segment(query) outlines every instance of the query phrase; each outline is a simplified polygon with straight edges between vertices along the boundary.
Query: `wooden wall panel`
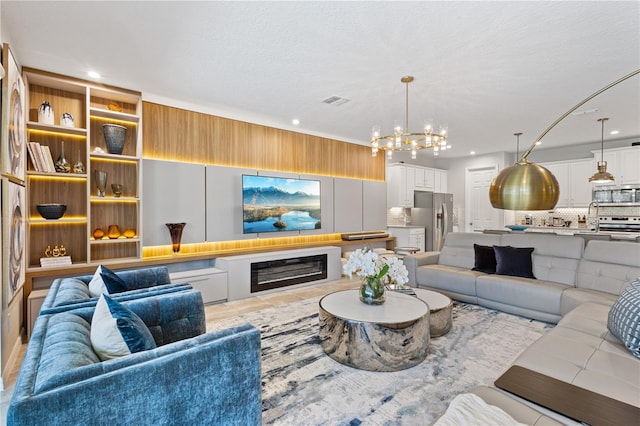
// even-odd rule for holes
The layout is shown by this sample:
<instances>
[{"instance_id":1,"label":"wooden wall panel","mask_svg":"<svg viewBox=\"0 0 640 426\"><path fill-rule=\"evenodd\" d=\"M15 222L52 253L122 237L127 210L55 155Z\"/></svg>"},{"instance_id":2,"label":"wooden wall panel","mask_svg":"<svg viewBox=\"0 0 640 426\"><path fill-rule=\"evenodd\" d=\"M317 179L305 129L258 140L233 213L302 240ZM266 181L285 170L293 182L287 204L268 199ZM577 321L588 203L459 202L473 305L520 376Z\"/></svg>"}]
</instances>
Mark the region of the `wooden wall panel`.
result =
<instances>
[{"instance_id":1,"label":"wooden wall panel","mask_svg":"<svg viewBox=\"0 0 640 426\"><path fill-rule=\"evenodd\" d=\"M149 159L168 160L262 170L384 181L385 165L384 154L373 159L369 147L239 121L143 101L143 157Z\"/></svg>"}]
</instances>

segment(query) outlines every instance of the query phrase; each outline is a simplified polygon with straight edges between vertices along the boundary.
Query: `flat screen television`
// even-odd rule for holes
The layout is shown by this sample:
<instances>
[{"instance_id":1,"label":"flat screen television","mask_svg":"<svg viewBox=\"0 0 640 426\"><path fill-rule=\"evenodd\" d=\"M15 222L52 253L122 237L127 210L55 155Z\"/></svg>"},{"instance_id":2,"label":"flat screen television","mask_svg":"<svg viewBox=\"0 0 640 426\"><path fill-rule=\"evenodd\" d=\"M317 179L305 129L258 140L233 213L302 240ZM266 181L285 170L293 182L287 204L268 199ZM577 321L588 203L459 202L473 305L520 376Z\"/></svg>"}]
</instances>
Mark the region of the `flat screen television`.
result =
<instances>
[{"instance_id":1,"label":"flat screen television","mask_svg":"<svg viewBox=\"0 0 640 426\"><path fill-rule=\"evenodd\" d=\"M321 228L320 187L320 180L297 179L249 175L242 175L243 224L243 233L257 233L287 231L312 230Z\"/></svg>"}]
</instances>

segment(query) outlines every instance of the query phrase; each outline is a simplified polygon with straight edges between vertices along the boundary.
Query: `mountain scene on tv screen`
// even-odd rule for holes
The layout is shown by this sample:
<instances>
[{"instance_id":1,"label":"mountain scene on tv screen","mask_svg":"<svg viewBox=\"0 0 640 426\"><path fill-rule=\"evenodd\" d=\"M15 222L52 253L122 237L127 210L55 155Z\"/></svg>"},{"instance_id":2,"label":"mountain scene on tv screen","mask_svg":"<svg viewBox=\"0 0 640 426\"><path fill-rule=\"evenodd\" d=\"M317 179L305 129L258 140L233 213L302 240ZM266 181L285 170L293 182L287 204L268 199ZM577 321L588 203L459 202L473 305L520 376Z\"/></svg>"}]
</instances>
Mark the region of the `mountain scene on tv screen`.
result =
<instances>
[{"instance_id":1,"label":"mountain scene on tv screen","mask_svg":"<svg viewBox=\"0 0 640 426\"><path fill-rule=\"evenodd\" d=\"M289 179L264 178L257 182L262 184L271 183L271 186L244 186L243 191L243 220L245 233L253 233L279 231L288 231L320 229L320 204L319 181L308 181ZM244 185L250 185L252 180L248 178Z\"/></svg>"}]
</instances>

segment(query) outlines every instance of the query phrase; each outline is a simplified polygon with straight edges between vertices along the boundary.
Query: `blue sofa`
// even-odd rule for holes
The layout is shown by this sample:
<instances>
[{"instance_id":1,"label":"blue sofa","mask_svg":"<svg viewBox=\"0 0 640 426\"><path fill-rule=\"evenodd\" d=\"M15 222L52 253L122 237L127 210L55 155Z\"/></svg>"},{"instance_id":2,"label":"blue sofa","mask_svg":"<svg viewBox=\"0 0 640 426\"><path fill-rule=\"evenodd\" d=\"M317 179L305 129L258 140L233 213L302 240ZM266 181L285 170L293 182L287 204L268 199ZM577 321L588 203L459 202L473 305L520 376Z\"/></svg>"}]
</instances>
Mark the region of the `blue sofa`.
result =
<instances>
[{"instance_id":1,"label":"blue sofa","mask_svg":"<svg viewBox=\"0 0 640 426\"><path fill-rule=\"evenodd\" d=\"M42 314L37 318L16 383L7 416L7 425L105 425L124 424L147 425L205 424L216 425L259 425L261 421L260 332L249 324L205 334L205 314L201 293L195 289L123 302L143 320L153 335L157 348L102 362L93 350L90 339L90 326L95 307L83 307L53 314Z\"/></svg>"},{"instance_id":2,"label":"blue sofa","mask_svg":"<svg viewBox=\"0 0 640 426\"><path fill-rule=\"evenodd\" d=\"M113 299L121 302L173 292L191 289L191 285L187 283L172 283L166 266L114 272L122 279L130 290L125 292L117 293L111 295ZM99 297L92 297L89 291L89 284L94 275L87 275L75 277L54 279L40 310L41 315L56 313L82 307L91 307L96 305Z\"/></svg>"}]
</instances>

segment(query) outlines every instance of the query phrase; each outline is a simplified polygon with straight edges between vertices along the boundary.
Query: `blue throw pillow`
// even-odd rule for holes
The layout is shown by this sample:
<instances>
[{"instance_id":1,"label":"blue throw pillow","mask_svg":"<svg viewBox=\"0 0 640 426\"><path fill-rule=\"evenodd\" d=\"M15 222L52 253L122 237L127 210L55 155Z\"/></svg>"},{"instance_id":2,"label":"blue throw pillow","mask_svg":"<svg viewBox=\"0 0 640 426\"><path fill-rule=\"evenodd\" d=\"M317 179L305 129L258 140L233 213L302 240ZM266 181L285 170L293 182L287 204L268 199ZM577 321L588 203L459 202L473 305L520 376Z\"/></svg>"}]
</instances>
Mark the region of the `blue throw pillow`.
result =
<instances>
[{"instance_id":1,"label":"blue throw pillow","mask_svg":"<svg viewBox=\"0 0 640 426\"><path fill-rule=\"evenodd\" d=\"M122 292L128 290L126 283L120 278L114 272L102 265L99 265L88 286L91 297L99 297L102 293L110 294Z\"/></svg>"},{"instance_id":2,"label":"blue throw pillow","mask_svg":"<svg viewBox=\"0 0 640 426\"><path fill-rule=\"evenodd\" d=\"M117 274L102 265L102 270L100 274L103 280L105 286L109 294L119 293L121 292L128 291L126 284Z\"/></svg>"},{"instance_id":3,"label":"blue throw pillow","mask_svg":"<svg viewBox=\"0 0 640 426\"><path fill-rule=\"evenodd\" d=\"M608 317L608 328L611 333L622 341L634 357L640 358L640 276L628 286L621 294L610 310Z\"/></svg>"},{"instance_id":4,"label":"blue throw pillow","mask_svg":"<svg viewBox=\"0 0 640 426\"><path fill-rule=\"evenodd\" d=\"M130 309L114 300L107 295L102 294L96 306L91 323L91 343L95 352L103 361L154 348L156 347L155 341L148 328L140 318Z\"/></svg>"},{"instance_id":5,"label":"blue throw pillow","mask_svg":"<svg viewBox=\"0 0 640 426\"><path fill-rule=\"evenodd\" d=\"M525 248L506 246L493 246L496 258L496 274L529 278L535 279L532 269L532 254L535 248Z\"/></svg>"},{"instance_id":6,"label":"blue throw pillow","mask_svg":"<svg viewBox=\"0 0 640 426\"><path fill-rule=\"evenodd\" d=\"M474 251L475 255L474 262L474 266L471 270L482 272L489 274L496 274L496 259L495 252L492 246L486 246L482 245L474 244Z\"/></svg>"}]
</instances>

